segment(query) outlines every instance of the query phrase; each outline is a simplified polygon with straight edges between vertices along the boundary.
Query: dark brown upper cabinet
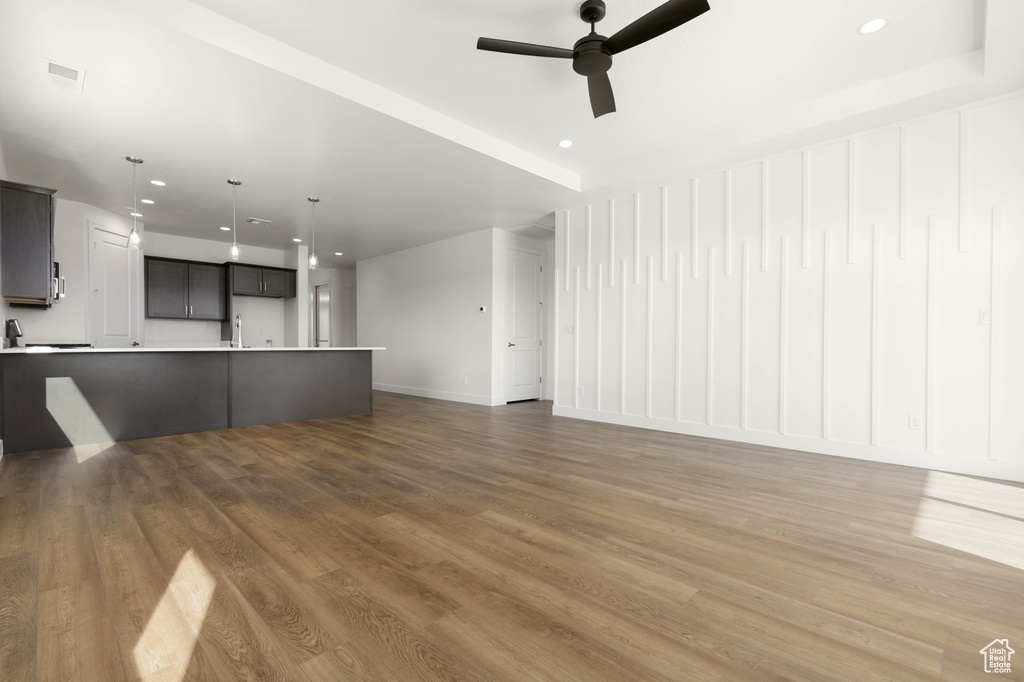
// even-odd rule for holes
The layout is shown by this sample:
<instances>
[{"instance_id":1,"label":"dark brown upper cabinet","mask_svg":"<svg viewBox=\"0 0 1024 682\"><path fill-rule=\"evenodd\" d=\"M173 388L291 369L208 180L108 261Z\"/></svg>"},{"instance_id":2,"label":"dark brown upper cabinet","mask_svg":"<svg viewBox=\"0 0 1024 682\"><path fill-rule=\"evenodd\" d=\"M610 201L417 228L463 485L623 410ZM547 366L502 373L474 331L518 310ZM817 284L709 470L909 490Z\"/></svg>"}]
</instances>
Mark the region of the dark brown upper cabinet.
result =
<instances>
[{"instance_id":1,"label":"dark brown upper cabinet","mask_svg":"<svg viewBox=\"0 0 1024 682\"><path fill-rule=\"evenodd\" d=\"M53 250L54 190L0 180L0 269L2 273L2 296L5 301L13 306L48 308L55 298L54 254Z\"/></svg>"},{"instance_id":2,"label":"dark brown upper cabinet","mask_svg":"<svg viewBox=\"0 0 1024 682\"><path fill-rule=\"evenodd\" d=\"M281 298L290 298L296 296L296 271L290 269L274 268L234 264L228 264L231 287L231 293L237 295L259 296Z\"/></svg>"},{"instance_id":3,"label":"dark brown upper cabinet","mask_svg":"<svg viewBox=\"0 0 1024 682\"><path fill-rule=\"evenodd\" d=\"M226 316L226 274L223 265L207 263L150 257L146 257L146 317L157 318L210 320L224 320Z\"/></svg>"}]
</instances>

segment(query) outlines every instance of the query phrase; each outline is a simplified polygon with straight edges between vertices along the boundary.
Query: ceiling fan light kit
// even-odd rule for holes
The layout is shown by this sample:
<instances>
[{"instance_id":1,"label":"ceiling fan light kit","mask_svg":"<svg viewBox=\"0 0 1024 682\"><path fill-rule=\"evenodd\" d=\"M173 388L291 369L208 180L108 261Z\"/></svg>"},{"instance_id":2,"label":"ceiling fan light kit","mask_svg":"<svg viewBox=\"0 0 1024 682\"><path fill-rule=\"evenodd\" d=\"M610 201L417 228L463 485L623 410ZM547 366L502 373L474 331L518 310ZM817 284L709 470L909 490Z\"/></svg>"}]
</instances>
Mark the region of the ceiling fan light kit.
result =
<instances>
[{"instance_id":1,"label":"ceiling fan light kit","mask_svg":"<svg viewBox=\"0 0 1024 682\"><path fill-rule=\"evenodd\" d=\"M561 48L482 37L478 39L477 48L482 50L529 56L572 59L574 72L587 77L592 110L595 118L616 110L613 92L608 74L614 55L653 39L699 16L710 9L707 0L670 0L625 27L609 38L596 33L595 24L605 17L606 7L604 0L586 0L580 7L579 13L582 20L591 25L591 32L577 41L572 50Z\"/></svg>"}]
</instances>

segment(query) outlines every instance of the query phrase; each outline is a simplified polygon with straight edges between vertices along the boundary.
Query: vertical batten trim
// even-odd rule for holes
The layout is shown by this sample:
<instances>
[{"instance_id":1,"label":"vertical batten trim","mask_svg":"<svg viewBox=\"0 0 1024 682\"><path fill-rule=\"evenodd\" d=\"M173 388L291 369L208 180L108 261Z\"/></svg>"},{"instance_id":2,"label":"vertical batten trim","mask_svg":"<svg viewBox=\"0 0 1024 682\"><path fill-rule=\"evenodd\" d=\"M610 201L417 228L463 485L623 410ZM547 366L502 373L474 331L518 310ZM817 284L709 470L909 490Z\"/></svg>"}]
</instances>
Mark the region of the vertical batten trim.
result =
<instances>
[{"instance_id":1,"label":"vertical batten trim","mask_svg":"<svg viewBox=\"0 0 1024 682\"><path fill-rule=\"evenodd\" d=\"M787 364L788 348L788 301L788 237L783 237L781 241L780 268L780 302L779 347L779 388L778 429L780 434L786 434L786 420L787 386L788 368Z\"/></svg>"},{"instance_id":2,"label":"vertical batten trim","mask_svg":"<svg viewBox=\"0 0 1024 682\"><path fill-rule=\"evenodd\" d=\"M668 222L668 208L669 204L668 189L667 185L661 188L662 207L661 216L661 226L662 230L661 237L661 260L662 282L668 282L668 259L669 255Z\"/></svg>"},{"instance_id":3,"label":"vertical batten trim","mask_svg":"<svg viewBox=\"0 0 1024 682\"><path fill-rule=\"evenodd\" d=\"M595 400L595 412L601 412L601 399L603 354L602 349L603 325L603 263L597 263L596 312L595 369L595 386L594 390Z\"/></svg>"},{"instance_id":4,"label":"vertical batten trim","mask_svg":"<svg viewBox=\"0 0 1024 682\"><path fill-rule=\"evenodd\" d=\"M936 280L937 251L936 236L937 232L935 215L928 216L927 252L926 317L926 342L925 355L926 375L925 398L925 450L929 452L935 451L935 363L936 359L935 346L935 331L937 319L936 305L937 301Z\"/></svg>"},{"instance_id":5,"label":"vertical batten trim","mask_svg":"<svg viewBox=\"0 0 1024 682\"><path fill-rule=\"evenodd\" d=\"M909 229L908 219L909 211L908 181L909 169L909 146L908 142L909 132L907 126L900 126L900 200L899 237L899 259L906 259L908 255Z\"/></svg>"},{"instance_id":6,"label":"vertical batten trim","mask_svg":"<svg viewBox=\"0 0 1024 682\"><path fill-rule=\"evenodd\" d=\"M586 273L586 288L589 292L592 287L592 207L589 203L586 207L585 247L586 247L585 261Z\"/></svg>"},{"instance_id":7,"label":"vertical batten trim","mask_svg":"<svg viewBox=\"0 0 1024 682\"><path fill-rule=\"evenodd\" d=\"M732 169L724 171L724 224L725 230L724 241L724 272L727 277L732 276L732 212L731 208L732 202Z\"/></svg>"},{"instance_id":8,"label":"vertical batten trim","mask_svg":"<svg viewBox=\"0 0 1024 682\"><path fill-rule=\"evenodd\" d=\"M714 299L715 289L714 276L715 272L714 268L715 248L710 246L708 250L707 289L707 357L706 380L706 423L710 426L713 422L713 395L714 339Z\"/></svg>"},{"instance_id":9,"label":"vertical batten trim","mask_svg":"<svg viewBox=\"0 0 1024 682\"><path fill-rule=\"evenodd\" d=\"M809 191L810 183L809 179L810 175L810 154L808 150L804 150L801 154L802 168L802 204L801 227L801 267L807 270L810 266L810 206Z\"/></svg>"},{"instance_id":10,"label":"vertical batten trim","mask_svg":"<svg viewBox=\"0 0 1024 682\"><path fill-rule=\"evenodd\" d=\"M748 429L747 411L748 399L748 363L749 327L749 243L744 241L742 245L741 276L741 325L740 390L740 429Z\"/></svg>"},{"instance_id":11,"label":"vertical batten trim","mask_svg":"<svg viewBox=\"0 0 1024 682\"><path fill-rule=\"evenodd\" d=\"M960 111L959 118L960 129L959 142L959 227L958 248L960 252L967 252L969 240L969 214L968 171L968 143L969 133L968 129L969 119L969 113L967 109Z\"/></svg>"},{"instance_id":12,"label":"vertical batten trim","mask_svg":"<svg viewBox=\"0 0 1024 682\"><path fill-rule=\"evenodd\" d=\"M647 290L646 313L646 362L645 373L646 377L645 396L645 414L649 419L652 415L652 371L653 359L652 355L653 345L653 286L654 256L648 256L647 263Z\"/></svg>"},{"instance_id":13,"label":"vertical batten trim","mask_svg":"<svg viewBox=\"0 0 1024 682\"><path fill-rule=\"evenodd\" d=\"M640 192L634 193L634 285L639 285L640 281L640 247L641 243L640 232Z\"/></svg>"},{"instance_id":14,"label":"vertical batten trim","mask_svg":"<svg viewBox=\"0 0 1024 682\"><path fill-rule=\"evenodd\" d=\"M565 218L564 222L565 228L564 248L565 246L564 263L565 277L564 290L567 294L570 290L570 283L571 273L570 262L571 229L570 231L571 223L570 219L571 213L570 209L564 212Z\"/></svg>"},{"instance_id":15,"label":"vertical batten trim","mask_svg":"<svg viewBox=\"0 0 1024 682\"><path fill-rule=\"evenodd\" d=\"M881 225L876 222L873 226L872 288L871 307L871 445L879 445L880 422L881 366L881 327L880 323L881 315Z\"/></svg>"},{"instance_id":16,"label":"vertical batten trim","mask_svg":"<svg viewBox=\"0 0 1024 682\"><path fill-rule=\"evenodd\" d=\"M692 279L699 279L698 228L698 178L691 178L691 275Z\"/></svg>"},{"instance_id":17,"label":"vertical batten trim","mask_svg":"<svg viewBox=\"0 0 1024 682\"><path fill-rule=\"evenodd\" d=\"M990 426L988 459L995 461L999 459L1000 395L1000 368L1001 302L1000 296L1002 272L1000 255L1002 236L1002 212L1000 206L993 206L991 210L991 236L990 349L990 389L989 410Z\"/></svg>"},{"instance_id":18,"label":"vertical batten trim","mask_svg":"<svg viewBox=\"0 0 1024 682\"><path fill-rule=\"evenodd\" d=\"M848 193L847 248L847 262L853 265L856 261L857 246L856 195L856 149L855 142L852 138L848 140Z\"/></svg>"},{"instance_id":19,"label":"vertical batten trim","mask_svg":"<svg viewBox=\"0 0 1024 682\"><path fill-rule=\"evenodd\" d=\"M683 359L683 283L684 255L682 251L678 251L676 255L676 348L675 417L677 422L682 420Z\"/></svg>"},{"instance_id":20,"label":"vertical batten trim","mask_svg":"<svg viewBox=\"0 0 1024 682\"><path fill-rule=\"evenodd\" d=\"M619 410L620 414L625 414L626 395L626 356L627 322L626 316L627 312L627 288L625 284L627 280L628 267L628 263L624 258L621 263L620 311L620 355Z\"/></svg>"},{"instance_id":21,"label":"vertical batten trim","mask_svg":"<svg viewBox=\"0 0 1024 682\"><path fill-rule=\"evenodd\" d=\"M573 323L573 334L574 338L573 343L573 402L574 408L579 408L579 389L580 385L579 368L579 345L580 291L580 266L575 267L575 279Z\"/></svg>"},{"instance_id":22,"label":"vertical batten trim","mask_svg":"<svg viewBox=\"0 0 1024 682\"><path fill-rule=\"evenodd\" d=\"M555 280L556 284L554 288L555 293L553 326L554 330L553 338L554 367L551 373L552 379L552 387L553 403L558 406L558 388L559 366L560 362L559 353L560 344L559 339L561 335L559 326L560 320L560 316L559 312L561 300L561 293L557 284L561 276L560 272L556 267L555 274Z\"/></svg>"},{"instance_id":23,"label":"vertical batten trim","mask_svg":"<svg viewBox=\"0 0 1024 682\"><path fill-rule=\"evenodd\" d=\"M615 199L609 199L608 204L608 222L609 226L608 259L608 265L609 287L614 288L615 286L615 220Z\"/></svg>"},{"instance_id":24,"label":"vertical batten trim","mask_svg":"<svg viewBox=\"0 0 1024 682\"><path fill-rule=\"evenodd\" d=\"M832 311L832 231L825 231L824 236L823 273L822 343L822 439L830 440L831 372L831 358L832 354L831 343Z\"/></svg>"},{"instance_id":25,"label":"vertical batten trim","mask_svg":"<svg viewBox=\"0 0 1024 682\"><path fill-rule=\"evenodd\" d=\"M768 161L764 159L761 163L761 272L768 272L769 254L768 225Z\"/></svg>"}]
</instances>

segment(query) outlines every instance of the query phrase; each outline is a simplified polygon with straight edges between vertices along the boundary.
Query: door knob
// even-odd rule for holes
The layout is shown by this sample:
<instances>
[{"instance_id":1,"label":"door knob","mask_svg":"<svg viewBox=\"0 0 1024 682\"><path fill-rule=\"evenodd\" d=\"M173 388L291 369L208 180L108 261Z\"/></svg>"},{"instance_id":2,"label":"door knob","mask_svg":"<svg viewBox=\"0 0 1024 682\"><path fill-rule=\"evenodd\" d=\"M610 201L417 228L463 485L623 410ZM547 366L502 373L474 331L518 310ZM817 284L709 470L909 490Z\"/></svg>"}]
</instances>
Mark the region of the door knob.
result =
<instances>
[{"instance_id":1,"label":"door knob","mask_svg":"<svg viewBox=\"0 0 1024 682\"><path fill-rule=\"evenodd\" d=\"M514 347L516 344L509 342L508 345L508 347Z\"/></svg>"}]
</instances>

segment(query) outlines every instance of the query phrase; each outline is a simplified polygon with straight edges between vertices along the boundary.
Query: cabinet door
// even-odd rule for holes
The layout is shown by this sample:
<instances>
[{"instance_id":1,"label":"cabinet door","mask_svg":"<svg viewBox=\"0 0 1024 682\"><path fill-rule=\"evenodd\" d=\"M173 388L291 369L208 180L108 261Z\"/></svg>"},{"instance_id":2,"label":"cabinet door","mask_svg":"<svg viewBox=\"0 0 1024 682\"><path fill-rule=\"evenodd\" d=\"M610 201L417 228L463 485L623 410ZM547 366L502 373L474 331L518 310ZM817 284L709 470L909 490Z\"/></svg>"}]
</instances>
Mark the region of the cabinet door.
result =
<instances>
[{"instance_id":1,"label":"cabinet door","mask_svg":"<svg viewBox=\"0 0 1024 682\"><path fill-rule=\"evenodd\" d=\"M191 263L188 266L188 302L190 309L190 319L222 320L225 316L225 268L222 266Z\"/></svg>"},{"instance_id":2,"label":"cabinet door","mask_svg":"<svg viewBox=\"0 0 1024 682\"><path fill-rule=\"evenodd\" d=\"M283 270L279 270L263 269L264 294L268 296L279 297L289 297L295 295L295 273Z\"/></svg>"},{"instance_id":3,"label":"cabinet door","mask_svg":"<svg viewBox=\"0 0 1024 682\"><path fill-rule=\"evenodd\" d=\"M2 289L4 297L44 302L50 298L53 260L51 221L51 195L4 187L0 191L0 229L3 241L2 258Z\"/></svg>"},{"instance_id":4,"label":"cabinet door","mask_svg":"<svg viewBox=\"0 0 1024 682\"><path fill-rule=\"evenodd\" d=\"M146 258L146 316L152 318L187 318L188 294L188 263Z\"/></svg>"},{"instance_id":5,"label":"cabinet door","mask_svg":"<svg viewBox=\"0 0 1024 682\"><path fill-rule=\"evenodd\" d=\"M231 265L231 289L233 294L258 295L262 294L262 269L253 267L235 265Z\"/></svg>"}]
</instances>

